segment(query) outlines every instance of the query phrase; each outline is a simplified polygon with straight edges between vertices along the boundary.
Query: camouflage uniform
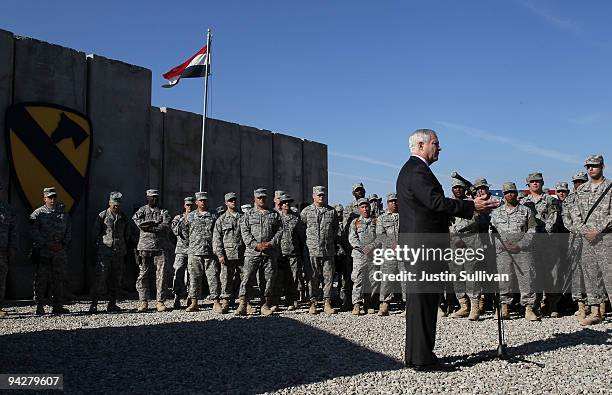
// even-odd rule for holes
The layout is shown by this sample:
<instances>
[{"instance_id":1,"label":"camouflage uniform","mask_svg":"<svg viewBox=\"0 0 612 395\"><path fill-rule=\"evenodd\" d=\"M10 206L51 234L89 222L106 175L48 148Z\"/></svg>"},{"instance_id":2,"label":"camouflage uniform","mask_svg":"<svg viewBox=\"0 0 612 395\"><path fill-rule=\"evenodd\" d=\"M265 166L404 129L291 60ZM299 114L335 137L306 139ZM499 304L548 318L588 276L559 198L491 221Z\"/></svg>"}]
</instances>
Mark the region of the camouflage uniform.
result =
<instances>
[{"instance_id":1,"label":"camouflage uniform","mask_svg":"<svg viewBox=\"0 0 612 395\"><path fill-rule=\"evenodd\" d=\"M377 245L384 249L394 249L398 242L399 230L399 213L386 212L376 219L376 235ZM392 283L388 281L382 281L380 288L380 302L389 302L393 298L393 294L401 290L403 302L406 302L406 282L402 280L400 284L401 288L398 287L396 282ZM403 261L391 260L385 260L381 267L382 274L388 274L404 272L406 269ZM389 201L391 198L396 199L396 193L387 195Z\"/></svg>"},{"instance_id":2,"label":"camouflage uniform","mask_svg":"<svg viewBox=\"0 0 612 395\"><path fill-rule=\"evenodd\" d=\"M281 218L283 226L283 233L281 241L281 255L278 260L278 275L276 283L276 297L284 293L287 305L290 305L299 298L298 288L302 282L302 254L304 249L305 237L305 230L304 225L299 216L291 211L286 215L281 212ZM284 199L291 199L286 195L281 197L282 201L287 201Z\"/></svg>"},{"instance_id":3,"label":"camouflage uniform","mask_svg":"<svg viewBox=\"0 0 612 395\"><path fill-rule=\"evenodd\" d=\"M535 269L535 281L538 294L536 297L536 307L542 295L542 290L547 304L555 307L561 295L554 291L561 288L561 266L558 241L558 237L553 235L561 208L559 200L544 192L539 198L535 198L533 194L529 194L520 200L521 204L531 209L536 223L536 234L533 246L533 250ZM542 173L532 173L527 178L527 183L533 180L538 180L543 181Z\"/></svg>"},{"instance_id":4,"label":"camouflage uniform","mask_svg":"<svg viewBox=\"0 0 612 395\"><path fill-rule=\"evenodd\" d=\"M352 284L350 278L351 275L350 270L347 270L347 261L351 258L347 256L346 249L346 243L344 241L344 231L345 225L340 219L343 218L343 213L344 207L339 204L334 207L339 220L338 229L335 241L335 249L336 253L335 258L335 267L338 278L338 280L340 291L340 298L341 298L345 308L349 308L351 304Z\"/></svg>"},{"instance_id":5,"label":"camouflage uniform","mask_svg":"<svg viewBox=\"0 0 612 395\"><path fill-rule=\"evenodd\" d=\"M334 209L328 205L316 207L314 203L305 208L300 215L302 221L305 225L306 229L306 248L308 252L309 262L305 265L306 281L308 283L311 302L316 301L320 293L320 282L323 281L323 297L331 300L334 271L335 240L338 229L338 218Z\"/></svg>"},{"instance_id":6,"label":"camouflage uniform","mask_svg":"<svg viewBox=\"0 0 612 395\"><path fill-rule=\"evenodd\" d=\"M109 208L99 213L94 224L94 228L93 233L96 238L96 244L97 256L95 272L95 278L92 293L92 299L95 301L99 300L104 294L105 288L107 289L111 303L115 303L117 299L117 295L121 282L124 260L127 253L126 241L128 237L128 218L121 210L116 214Z\"/></svg>"},{"instance_id":7,"label":"camouflage uniform","mask_svg":"<svg viewBox=\"0 0 612 395\"><path fill-rule=\"evenodd\" d=\"M140 302L147 302L151 297L151 287L153 276L155 276L156 292L156 300L163 303L165 296L163 285L165 282L165 249L169 243L167 233L170 229L171 223L171 219L168 211L159 207L152 207L146 205L139 208L132 218L135 224L139 227L140 233L137 249L140 258L139 267L139 274L136 282L136 286L139 296ZM148 196L159 196L158 191L150 190L146 192Z\"/></svg>"},{"instance_id":8,"label":"camouflage uniform","mask_svg":"<svg viewBox=\"0 0 612 395\"><path fill-rule=\"evenodd\" d=\"M353 283L352 300L353 305L364 301L364 294L373 293L372 286L372 275L379 267L372 265L373 250L376 246L376 227L377 222L375 218L365 218L361 216L355 219L350 223L348 232L349 242L352 247L352 254L353 267L351 279Z\"/></svg>"},{"instance_id":9,"label":"camouflage uniform","mask_svg":"<svg viewBox=\"0 0 612 395\"><path fill-rule=\"evenodd\" d=\"M0 200L0 310L4 300L6 279L8 271L9 250L17 251L17 234L16 217L12 208ZM2 188L0 185L0 191Z\"/></svg>"},{"instance_id":10,"label":"camouflage uniform","mask_svg":"<svg viewBox=\"0 0 612 395\"><path fill-rule=\"evenodd\" d=\"M253 285L255 276L257 271L261 267L264 273L265 283L264 296L270 299L273 295L273 288L277 273L277 259L280 254L280 244L282 239L283 229L282 221L277 211L268 209L260 209L255 207L242 217L240 224L241 235L246 247L245 254L244 271L240 286L239 296L249 298L253 297ZM256 251L256 245L261 242L270 242L272 247L265 251ZM266 189L259 189L255 191L255 196L266 196Z\"/></svg>"},{"instance_id":11,"label":"camouflage uniform","mask_svg":"<svg viewBox=\"0 0 612 395\"><path fill-rule=\"evenodd\" d=\"M30 215L31 233L31 238L33 242L33 249L38 251L38 259L35 263L34 284L34 299L39 305L45 303L49 290L53 297L53 305L59 307L64 303L64 284L65 268L67 264L67 249L72 239L70 217L63 209L63 205L58 202L53 209L43 206L38 208ZM57 243L62 246L58 251L52 251L48 245L52 243Z\"/></svg>"},{"instance_id":12,"label":"camouflage uniform","mask_svg":"<svg viewBox=\"0 0 612 395\"><path fill-rule=\"evenodd\" d=\"M208 283L211 300L218 300L220 295L221 287L219 279L219 263L215 258L213 251L213 230L217 216L208 211L200 211L196 209L188 215L187 219L183 221L180 231L180 235L188 246L188 271L190 279L189 294L189 298L196 299L202 299L202 286L203 276L205 275Z\"/></svg>"},{"instance_id":13,"label":"camouflage uniform","mask_svg":"<svg viewBox=\"0 0 612 395\"><path fill-rule=\"evenodd\" d=\"M224 257L224 264L221 264L221 272L220 276L221 284L221 298L229 300L233 302L236 296L234 292L236 282L240 282L240 276L243 270L244 250L245 249L241 234L240 225L242 214L237 212L232 214L227 210L224 214L219 217L215 223L213 237L213 252L218 258ZM229 200L226 194L226 201Z\"/></svg>"},{"instance_id":14,"label":"camouflage uniform","mask_svg":"<svg viewBox=\"0 0 612 395\"><path fill-rule=\"evenodd\" d=\"M508 253L498 237L494 237L497 257L498 274L509 274L510 282L499 282L501 302L505 304L510 304L512 300L512 293L516 291L511 285L516 279L521 297L521 305L533 305L536 300L534 289L534 274L533 255L530 250L536 229L536 224L531 210L519 203L516 207L512 208L505 204L494 210L491 215L491 223L497 230L503 242L511 241L521 248L520 253ZM511 185L506 190L516 189L515 183L506 183Z\"/></svg>"},{"instance_id":15,"label":"camouflage uniform","mask_svg":"<svg viewBox=\"0 0 612 395\"><path fill-rule=\"evenodd\" d=\"M188 248L187 244L179 235L180 228L183 222L186 218L186 213L181 213L174 217L171 223L171 228L173 233L176 237L175 257L173 267L173 282L172 286L174 295L179 297L179 298L187 293L186 279L187 273L188 252Z\"/></svg>"},{"instance_id":16,"label":"camouflage uniform","mask_svg":"<svg viewBox=\"0 0 612 395\"><path fill-rule=\"evenodd\" d=\"M571 285L572 299L577 302L586 302L586 291L583 268L581 260L581 256L583 239L579 233L578 228L580 224L574 216L574 211L573 206L575 205L577 195L574 191L569 193L562 205L562 212L564 226L569 230L570 234L568 242L567 255L567 259L569 267L569 274L571 277ZM573 181L588 181L588 175L582 171L573 176Z\"/></svg>"},{"instance_id":17,"label":"camouflage uniform","mask_svg":"<svg viewBox=\"0 0 612 395\"><path fill-rule=\"evenodd\" d=\"M599 197L612 181L603 176L603 182L598 185L594 185L591 180L578 187L574 203L571 207L574 228L581 237L582 241L581 263L582 265L586 289L588 306L598 305L605 301L605 293L610 294L612 289L612 242L612 190L608 192L588 219L585 225L583 222L592 206ZM583 238L588 230L594 230L601 233L593 244Z\"/></svg>"}]
</instances>

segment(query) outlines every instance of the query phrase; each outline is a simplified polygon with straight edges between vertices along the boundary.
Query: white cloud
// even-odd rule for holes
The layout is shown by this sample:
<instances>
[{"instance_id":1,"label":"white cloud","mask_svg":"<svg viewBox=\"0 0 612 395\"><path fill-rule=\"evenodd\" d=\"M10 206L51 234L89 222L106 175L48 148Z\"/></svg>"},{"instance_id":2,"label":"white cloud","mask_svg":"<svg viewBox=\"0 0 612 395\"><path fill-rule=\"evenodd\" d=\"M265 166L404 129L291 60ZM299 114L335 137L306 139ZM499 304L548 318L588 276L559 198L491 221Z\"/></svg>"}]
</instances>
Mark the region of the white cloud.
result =
<instances>
[{"instance_id":1,"label":"white cloud","mask_svg":"<svg viewBox=\"0 0 612 395\"><path fill-rule=\"evenodd\" d=\"M349 154L330 151L329 154L331 156L358 161L364 163L376 165L391 168L397 170L401 169L401 165L369 158L368 156Z\"/></svg>"},{"instance_id":2,"label":"white cloud","mask_svg":"<svg viewBox=\"0 0 612 395\"><path fill-rule=\"evenodd\" d=\"M542 18L553 25L563 30L569 31L573 33L578 33L580 29L578 25L574 20L556 15L556 14L549 10L542 7L537 6L532 2L524 1L519 2L534 14Z\"/></svg>"}]
</instances>

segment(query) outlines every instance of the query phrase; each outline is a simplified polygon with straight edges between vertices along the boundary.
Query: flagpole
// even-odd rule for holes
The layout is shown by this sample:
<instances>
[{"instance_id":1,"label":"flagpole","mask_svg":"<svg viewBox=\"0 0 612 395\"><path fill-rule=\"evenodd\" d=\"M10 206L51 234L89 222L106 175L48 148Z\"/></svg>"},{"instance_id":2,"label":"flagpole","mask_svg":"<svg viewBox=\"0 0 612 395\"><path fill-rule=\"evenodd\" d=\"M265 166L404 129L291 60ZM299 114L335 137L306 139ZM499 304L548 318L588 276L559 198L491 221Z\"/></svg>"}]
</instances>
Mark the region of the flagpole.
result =
<instances>
[{"instance_id":1,"label":"flagpole","mask_svg":"<svg viewBox=\"0 0 612 395\"><path fill-rule=\"evenodd\" d=\"M205 168L204 163L205 132L206 132L207 107L208 95L208 82L209 68L211 61L211 29L208 29L207 34L207 58L205 67L204 102L203 116L202 125L201 148L200 166L199 191L203 191L204 175Z\"/></svg>"}]
</instances>

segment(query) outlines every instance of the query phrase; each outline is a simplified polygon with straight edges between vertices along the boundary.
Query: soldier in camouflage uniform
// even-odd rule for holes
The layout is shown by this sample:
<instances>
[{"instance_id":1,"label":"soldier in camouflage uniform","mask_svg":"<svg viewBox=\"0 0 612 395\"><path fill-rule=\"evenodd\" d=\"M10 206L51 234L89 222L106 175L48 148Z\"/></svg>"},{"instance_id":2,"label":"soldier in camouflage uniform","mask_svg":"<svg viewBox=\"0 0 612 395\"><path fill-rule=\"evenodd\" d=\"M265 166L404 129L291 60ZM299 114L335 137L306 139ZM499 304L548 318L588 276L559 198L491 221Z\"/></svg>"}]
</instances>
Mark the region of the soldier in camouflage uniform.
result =
<instances>
[{"instance_id":1,"label":"soldier in camouflage uniform","mask_svg":"<svg viewBox=\"0 0 612 395\"><path fill-rule=\"evenodd\" d=\"M166 311L164 291L166 266L165 251L168 244L168 232L171 226L171 219L168 211L159 207L159 191L155 189L146 190L147 205L140 207L132 218L140 231L137 249L139 257L139 274L136 282L136 286L139 296L139 302L138 312L146 312L148 308L148 302L151 295L151 287L153 278L155 279L156 289L156 308L158 312Z\"/></svg>"},{"instance_id":2,"label":"soldier in camouflage uniform","mask_svg":"<svg viewBox=\"0 0 612 395\"><path fill-rule=\"evenodd\" d=\"M94 223L93 232L96 255L95 277L91 293L92 301L89 310L90 314L97 312L98 300L103 296L105 288L109 295L108 312L118 312L122 310L117 304L117 295L121 282L123 271L124 260L127 253L127 246L129 217L125 215L121 209L122 193L115 191L110 193L109 200L109 207L98 214Z\"/></svg>"},{"instance_id":3,"label":"soldier in camouflage uniform","mask_svg":"<svg viewBox=\"0 0 612 395\"><path fill-rule=\"evenodd\" d=\"M536 233L534 245L535 279L539 291L544 291L544 306L540 311L539 306L542 294L538 293L536 297L535 308L543 313L548 313L554 318L559 316L557 305L561 295L553 290L560 289L561 276L559 262L559 254L557 242L558 238L553 235L561 208L558 200L543 191L544 180L541 173L530 173L526 179L530 194L519 200L521 204L531 209L536 221Z\"/></svg>"},{"instance_id":4,"label":"soldier in camouflage uniform","mask_svg":"<svg viewBox=\"0 0 612 395\"><path fill-rule=\"evenodd\" d=\"M285 195L286 195L286 192L282 190L275 190L274 195L273 204L274 202L274 209L278 212L280 213L281 211L281 207L280 209L281 202L280 198Z\"/></svg>"},{"instance_id":5,"label":"soldier in camouflage uniform","mask_svg":"<svg viewBox=\"0 0 612 395\"><path fill-rule=\"evenodd\" d=\"M267 208L267 189L259 188L254 191L255 207L244 216L240 224L242 237L246 247L245 254L244 270L239 293L240 302L235 315L246 315L249 307L249 301L253 293L252 279L259 268L263 267L266 282L264 292L265 302L261 309L261 313L266 316L273 313L273 288L277 272L277 260L280 253L280 245L283 233L282 221L278 212Z\"/></svg>"},{"instance_id":6,"label":"soldier in camouflage uniform","mask_svg":"<svg viewBox=\"0 0 612 395\"><path fill-rule=\"evenodd\" d=\"M359 206L357 205L357 201L362 198L365 198L366 191L362 182L355 184L353 184L352 188L353 200L344 206L343 215L343 222L345 226L349 224L354 219L359 217Z\"/></svg>"},{"instance_id":7,"label":"soldier in camouflage uniform","mask_svg":"<svg viewBox=\"0 0 612 395\"><path fill-rule=\"evenodd\" d=\"M608 297L612 291L612 235L612 188L609 188L612 182L603 175L604 163L603 155L591 155L586 158L585 165L591 179L577 189L575 201L571 208L575 229L583 239L582 246L581 260L583 267L587 297L587 303L590 308L590 314L581 320L580 324L586 326L600 323L603 318L607 291ZM594 203L603 196L596 208Z\"/></svg>"},{"instance_id":8,"label":"soldier in camouflage uniform","mask_svg":"<svg viewBox=\"0 0 612 395\"><path fill-rule=\"evenodd\" d=\"M186 312L194 312L199 310L198 302L202 297L202 282L205 275L209 287L210 297L213 301L213 311L217 313L223 313L219 300L221 289L219 274L220 268L213 251L213 240L214 226L217 216L208 210L208 199L207 192L199 191L195 195L197 209L191 212L179 226L179 236L188 247L188 271L190 279L189 292L190 305L186 308Z\"/></svg>"},{"instance_id":9,"label":"soldier in camouflage uniform","mask_svg":"<svg viewBox=\"0 0 612 395\"><path fill-rule=\"evenodd\" d=\"M387 211L378 217L376 223L376 238L378 246L385 249L393 249L397 246L399 233L399 217L397 199L397 194L393 192L387 195ZM380 298L381 304L378 316L387 316L389 311L389 304L393 297L394 293L398 290L397 286L397 282L391 283L388 281L382 281L380 289ZM385 260L381 268L382 272L386 274L405 272L405 267L403 261L391 260ZM401 281L400 283L403 303L406 303L406 281Z\"/></svg>"},{"instance_id":10,"label":"soldier in camouflage uniform","mask_svg":"<svg viewBox=\"0 0 612 395\"><path fill-rule=\"evenodd\" d=\"M352 190L353 200L345 205L343 209L342 226L342 232L340 241L346 256L344 263L344 277L346 282L345 286L348 296L349 292L351 296L345 300L345 309L349 311L352 307L352 293L353 285L351 279L353 268L352 261L351 246L348 239L348 231L351 221L360 216L359 212L359 208L356 202L360 199L365 197L366 191L362 183L360 182L352 185Z\"/></svg>"},{"instance_id":11,"label":"soldier in camouflage uniform","mask_svg":"<svg viewBox=\"0 0 612 395\"><path fill-rule=\"evenodd\" d=\"M283 226L283 233L281 241L281 255L278 260L278 275L276 281L276 296L280 297L281 293L284 294L288 312L298 308L298 298L299 300L298 286L302 281L301 277L302 271L302 255L305 243L305 230L304 225L299 216L290 210L290 205L293 201L290 195L285 194L279 197L280 205L280 213Z\"/></svg>"},{"instance_id":12,"label":"soldier in camouflage uniform","mask_svg":"<svg viewBox=\"0 0 612 395\"><path fill-rule=\"evenodd\" d=\"M189 214L193 211L195 204L193 196L184 197L183 213L176 215L171 222L171 228L173 233L176 237L175 258L173 266L173 284L174 302L173 309L181 309L181 297L187 293L187 288L185 278L187 274L188 254L188 247L184 241L179 235L180 229L182 222L186 220Z\"/></svg>"},{"instance_id":13,"label":"soldier in camouflage uniform","mask_svg":"<svg viewBox=\"0 0 612 395\"><path fill-rule=\"evenodd\" d=\"M33 259L35 267L34 280L34 294L37 305L36 315L45 315L44 303L49 290L53 297L53 314L69 313L67 309L63 307L64 297L64 269L67 263L67 250L71 241L71 225L69 215L64 212L63 206L57 199L57 194L54 187L48 187L43 189L44 205L38 208L30 215L31 235L33 243Z\"/></svg>"},{"instance_id":14,"label":"soldier in camouflage uniform","mask_svg":"<svg viewBox=\"0 0 612 395\"><path fill-rule=\"evenodd\" d=\"M368 198L371 208L371 216L373 217L377 217L383 213L382 207L380 203L380 200L377 194L373 194Z\"/></svg>"},{"instance_id":15,"label":"soldier in camouflage uniform","mask_svg":"<svg viewBox=\"0 0 612 395\"><path fill-rule=\"evenodd\" d=\"M541 318L534 312L534 304L536 300L534 289L534 273L533 256L531 251L533 239L536 229L536 222L532 210L519 203L517 197L518 193L515 183L509 182L503 184L502 190L504 194L505 204L492 211L491 218L491 224L499 235L495 237L498 273L510 275L510 282L499 282L499 288L502 305L501 313L503 319L509 319L509 305L512 300L512 294L515 290L511 286L516 278L520 294L520 302L525 308L525 318L530 321L536 321Z\"/></svg>"},{"instance_id":16,"label":"soldier in camouflage uniform","mask_svg":"<svg viewBox=\"0 0 612 395\"><path fill-rule=\"evenodd\" d=\"M242 215L237 211L237 194L233 192L229 192L224 195L226 208L225 212L216 220L213 235L213 251L217 258L220 264L221 302L221 312L225 314L229 311L229 306L235 301L234 286L236 280L240 281L240 274L242 273L245 247L242 238L240 228L240 223Z\"/></svg>"},{"instance_id":17,"label":"soldier in camouflage uniform","mask_svg":"<svg viewBox=\"0 0 612 395\"><path fill-rule=\"evenodd\" d=\"M335 268L334 263L335 243L339 220L334 209L326 203L326 187L316 185L313 189L313 203L307 207L301 212L300 216L306 228L306 247L310 261L305 263L306 275L306 281L309 285L310 301L309 314L317 314L317 297L320 292L320 284L323 283L324 312L329 315L337 313L331 304L333 280Z\"/></svg>"},{"instance_id":18,"label":"soldier in camouflage uniform","mask_svg":"<svg viewBox=\"0 0 612 395\"><path fill-rule=\"evenodd\" d=\"M588 176L586 172L579 172L572 177L573 189L562 202L562 213L564 225L570 233L568 242L567 253L567 259L569 267L569 275L571 279L566 281L571 281L572 298L578 305L578 309L575 314L578 316L579 321L585 318L588 313L586 306L586 292L583 269L581 261L582 242L582 238L578 232L577 225L579 225L573 215L573 210L572 206L575 204L577 188L588 181Z\"/></svg>"},{"instance_id":19,"label":"soldier in camouflage uniform","mask_svg":"<svg viewBox=\"0 0 612 395\"><path fill-rule=\"evenodd\" d=\"M17 232L16 217L13 210L4 200L3 184L0 184L0 318L4 318L8 313L2 309L2 304L4 300L5 294L6 276L7 278L9 258L14 257L17 246Z\"/></svg>"},{"instance_id":20,"label":"soldier in camouflage uniform","mask_svg":"<svg viewBox=\"0 0 612 395\"><path fill-rule=\"evenodd\" d=\"M352 248L353 269L351 278L353 283L352 300L353 306L352 315L361 315L361 306L364 302L364 295L372 291L371 276L374 271L379 269L372 264L373 251L376 246L376 220L370 216L370 206L367 199L361 198L356 202L359 208L360 214L358 218L353 219L349 225L348 234L349 242ZM367 313L376 313L372 307Z\"/></svg>"},{"instance_id":21,"label":"soldier in camouflage uniform","mask_svg":"<svg viewBox=\"0 0 612 395\"><path fill-rule=\"evenodd\" d=\"M344 228L345 228L344 223L340 220L343 216L344 207L340 204L333 206L339 219L339 223L335 241L335 249L336 253L335 258L335 267L337 275L339 287L339 295L342 302L342 310L349 311L352 307L351 297L352 291L352 285L350 279L351 274L346 267L348 258L343 240Z\"/></svg>"}]
</instances>

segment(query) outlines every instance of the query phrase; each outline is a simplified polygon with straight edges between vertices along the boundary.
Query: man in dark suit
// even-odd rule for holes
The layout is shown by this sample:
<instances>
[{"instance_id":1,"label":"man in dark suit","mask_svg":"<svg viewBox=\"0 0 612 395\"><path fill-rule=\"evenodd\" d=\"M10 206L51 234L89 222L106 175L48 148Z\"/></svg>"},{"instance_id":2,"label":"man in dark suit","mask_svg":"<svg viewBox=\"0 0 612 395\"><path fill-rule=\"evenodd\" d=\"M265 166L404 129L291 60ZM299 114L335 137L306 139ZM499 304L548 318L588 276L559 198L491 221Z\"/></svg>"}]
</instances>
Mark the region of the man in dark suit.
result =
<instances>
[{"instance_id":1,"label":"man in dark suit","mask_svg":"<svg viewBox=\"0 0 612 395\"><path fill-rule=\"evenodd\" d=\"M471 218L475 212L486 212L498 206L497 202L490 200L486 197L479 197L472 201L446 198L442 187L429 167L433 163L437 161L441 149L437 135L432 129L418 129L409 138L411 156L402 168L397 179L397 194L399 207L400 245L410 248L432 248L444 250L449 247L449 218L454 217ZM448 265L439 255L434 254L430 259L423 259L412 265L413 261L406 265L409 271L414 274L416 281L409 282L406 309L406 336L405 365L416 370L454 370L439 361L433 352L435 341L438 305L445 283L438 281L421 280L423 275L442 273L448 269Z\"/></svg>"}]
</instances>

